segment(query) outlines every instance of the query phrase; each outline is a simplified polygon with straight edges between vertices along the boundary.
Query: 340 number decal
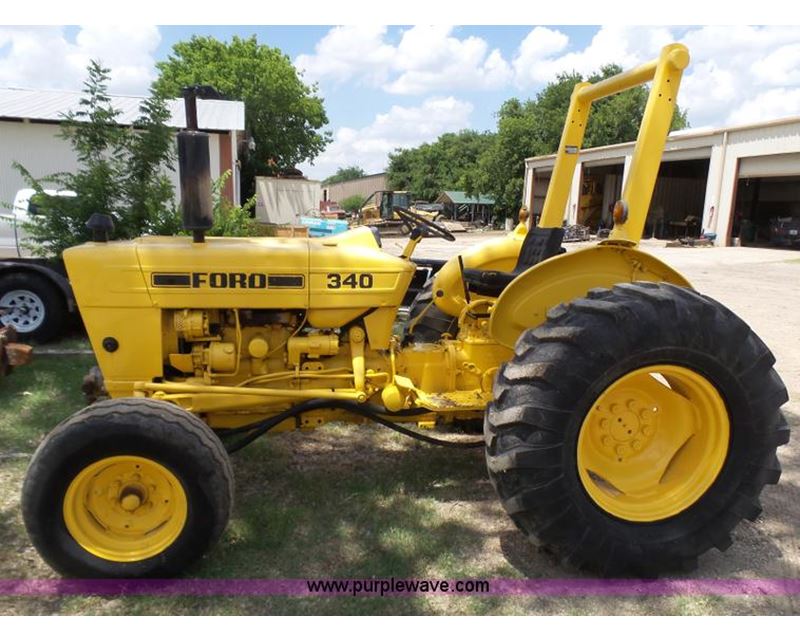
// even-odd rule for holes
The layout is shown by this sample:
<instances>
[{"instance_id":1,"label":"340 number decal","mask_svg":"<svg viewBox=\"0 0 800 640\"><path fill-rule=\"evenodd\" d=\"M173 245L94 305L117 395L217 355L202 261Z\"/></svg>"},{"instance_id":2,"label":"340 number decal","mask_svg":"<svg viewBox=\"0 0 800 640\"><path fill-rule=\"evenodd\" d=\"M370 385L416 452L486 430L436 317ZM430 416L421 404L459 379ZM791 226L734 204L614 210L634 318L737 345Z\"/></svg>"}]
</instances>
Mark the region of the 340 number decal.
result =
<instances>
[{"instance_id":1,"label":"340 number decal","mask_svg":"<svg viewBox=\"0 0 800 640\"><path fill-rule=\"evenodd\" d=\"M362 273L358 274L354 273L347 274L333 273L327 274L327 288L336 289L348 287L353 289L358 288L372 288L374 280L372 274L368 273Z\"/></svg>"}]
</instances>

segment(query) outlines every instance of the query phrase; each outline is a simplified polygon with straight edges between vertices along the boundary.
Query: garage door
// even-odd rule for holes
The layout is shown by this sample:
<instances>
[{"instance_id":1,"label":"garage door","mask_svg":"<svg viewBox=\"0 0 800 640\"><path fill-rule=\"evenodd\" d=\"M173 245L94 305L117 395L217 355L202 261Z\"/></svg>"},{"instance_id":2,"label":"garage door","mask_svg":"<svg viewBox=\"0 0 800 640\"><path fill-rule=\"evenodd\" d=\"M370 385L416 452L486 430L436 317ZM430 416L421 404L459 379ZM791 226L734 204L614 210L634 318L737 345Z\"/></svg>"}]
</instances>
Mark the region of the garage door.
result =
<instances>
[{"instance_id":1,"label":"garage door","mask_svg":"<svg viewBox=\"0 0 800 640\"><path fill-rule=\"evenodd\" d=\"M800 153L792 153L788 154L778 154L741 158L739 168L739 178L746 178L800 175Z\"/></svg>"}]
</instances>

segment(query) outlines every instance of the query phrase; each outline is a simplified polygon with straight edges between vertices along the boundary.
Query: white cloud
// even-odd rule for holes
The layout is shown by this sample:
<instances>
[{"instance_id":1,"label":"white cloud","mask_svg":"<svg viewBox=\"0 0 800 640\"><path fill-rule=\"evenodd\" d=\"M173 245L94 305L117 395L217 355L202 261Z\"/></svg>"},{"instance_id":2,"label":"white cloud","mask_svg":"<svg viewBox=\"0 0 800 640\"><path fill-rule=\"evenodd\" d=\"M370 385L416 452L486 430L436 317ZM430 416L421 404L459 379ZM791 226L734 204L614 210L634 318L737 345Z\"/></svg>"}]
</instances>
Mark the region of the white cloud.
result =
<instances>
[{"instance_id":1,"label":"white cloud","mask_svg":"<svg viewBox=\"0 0 800 640\"><path fill-rule=\"evenodd\" d=\"M757 97L746 99L732 111L727 120L727 124L741 124L769 120L791 115L800 115L800 88L789 89L783 88L776 88L759 93Z\"/></svg>"},{"instance_id":2,"label":"white cloud","mask_svg":"<svg viewBox=\"0 0 800 640\"><path fill-rule=\"evenodd\" d=\"M767 26L763 27L738 26L734 27L704 27L690 30L681 38L689 48L693 60L690 66L679 97L682 106L688 107L690 120L693 125L711 124L715 125L736 124L800 114L800 105L796 99L800 83L800 27Z\"/></svg>"},{"instance_id":3,"label":"white cloud","mask_svg":"<svg viewBox=\"0 0 800 640\"><path fill-rule=\"evenodd\" d=\"M322 155L317 158L313 166L302 165L304 172L316 178L322 179L332 174L340 167L355 165L370 173L382 172L386 167L388 154L398 148L411 147L434 140L443 133L467 128L473 107L471 103L459 100L453 97L439 98L428 98L417 107L392 106L388 112L377 115L369 125L360 129L341 127L334 133L334 140Z\"/></svg>"},{"instance_id":4,"label":"white cloud","mask_svg":"<svg viewBox=\"0 0 800 640\"><path fill-rule=\"evenodd\" d=\"M800 27L751 27L747 26L684 28L617 26L606 26L599 29L585 49L569 50L568 36L558 30L535 27L522 42L512 61L515 83L520 88L534 93L561 72L577 71L585 76L608 63L617 63L627 69L655 57L663 45L679 40L688 46L692 61L684 76L679 99L682 108L687 108L692 126L723 125L799 114L795 88L800 87Z\"/></svg>"},{"instance_id":5,"label":"white cloud","mask_svg":"<svg viewBox=\"0 0 800 640\"><path fill-rule=\"evenodd\" d=\"M569 41L563 32L542 27L535 27L523 41L513 61L516 82L519 87L524 88L542 85L554 79L558 73L576 71L585 76L610 63L616 63L627 69L653 57L663 45L674 41L674 37L666 27L603 26L593 37L589 44L582 50L565 51Z\"/></svg>"},{"instance_id":6,"label":"white cloud","mask_svg":"<svg viewBox=\"0 0 800 640\"><path fill-rule=\"evenodd\" d=\"M384 26L359 26L334 26L315 46L314 55L302 54L296 58L295 65L298 69L303 70L307 81L318 81L324 78L329 78L339 83L353 79L376 85L386 80L394 52L394 48L384 42L387 30Z\"/></svg>"},{"instance_id":7,"label":"white cloud","mask_svg":"<svg viewBox=\"0 0 800 640\"><path fill-rule=\"evenodd\" d=\"M387 29L383 27L341 26L332 29L316 44L314 55L304 54L296 58L295 65L305 72L306 79L314 81L329 79L335 82L351 80L383 89L391 94L414 95L458 89L471 90L496 89L507 85L512 76L511 68L498 49L490 49L485 39L473 36L460 39L452 35L453 28L448 26L415 26L404 31L396 45L389 43Z\"/></svg>"},{"instance_id":8,"label":"white cloud","mask_svg":"<svg viewBox=\"0 0 800 640\"><path fill-rule=\"evenodd\" d=\"M91 59L97 59L112 70L109 86L113 93L141 94L146 92L155 76L154 53L160 42L160 35L156 26L129 25L125 26L88 26L80 28L73 40L69 39L62 27L0 27L0 86L80 90L86 77L86 67Z\"/></svg>"}]
</instances>

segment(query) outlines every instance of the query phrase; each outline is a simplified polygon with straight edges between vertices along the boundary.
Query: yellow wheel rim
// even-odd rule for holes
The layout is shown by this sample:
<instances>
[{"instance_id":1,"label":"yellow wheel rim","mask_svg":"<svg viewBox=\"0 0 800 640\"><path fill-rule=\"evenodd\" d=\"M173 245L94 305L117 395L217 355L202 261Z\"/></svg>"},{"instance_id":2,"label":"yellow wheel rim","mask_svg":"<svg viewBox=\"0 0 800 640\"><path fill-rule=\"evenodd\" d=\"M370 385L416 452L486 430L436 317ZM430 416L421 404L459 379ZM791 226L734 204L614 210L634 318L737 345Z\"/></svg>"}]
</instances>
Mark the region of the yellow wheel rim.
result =
<instances>
[{"instance_id":1,"label":"yellow wheel rim","mask_svg":"<svg viewBox=\"0 0 800 640\"><path fill-rule=\"evenodd\" d=\"M136 456L115 456L102 459L82 469L69 485L63 501L63 515L68 531L79 545L93 555L115 562L135 562L154 557L168 548L180 535L187 519L187 500L185 492L178 478L164 466L152 460Z\"/></svg>"},{"instance_id":2,"label":"yellow wheel rim","mask_svg":"<svg viewBox=\"0 0 800 640\"><path fill-rule=\"evenodd\" d=\"M695 371L676 365L657 365L638 369L616 380L598 398L583 421L577 444L577 461L581 482L593 501L606 512L627 521L650 522L671 517L687 509L703 496L717 478L727 455L730 436L730 423L724 401L712 383Z\"/></svg>"}]
</instances>

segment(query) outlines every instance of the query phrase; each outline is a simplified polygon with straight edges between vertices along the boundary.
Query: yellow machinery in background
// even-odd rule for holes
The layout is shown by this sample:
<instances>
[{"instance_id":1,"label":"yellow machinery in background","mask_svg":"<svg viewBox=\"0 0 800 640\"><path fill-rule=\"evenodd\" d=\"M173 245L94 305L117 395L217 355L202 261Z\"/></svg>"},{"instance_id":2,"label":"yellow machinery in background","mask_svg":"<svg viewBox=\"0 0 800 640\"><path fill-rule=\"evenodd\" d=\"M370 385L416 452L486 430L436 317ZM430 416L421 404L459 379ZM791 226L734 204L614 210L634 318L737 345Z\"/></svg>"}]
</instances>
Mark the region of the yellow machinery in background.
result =
<instances>
[{"instance_id":1,"label":"yellow machinery in background","mask_svg":"<svg viewBox=\"0 0 800 640\"><path fill-rule=\"evenodd\" d=\"M775 449L789 438L779 407L788 399L770 352L744 322L720 304L698 292L675 270L638 248L688 52L677 44L665 47L657 60L601 82L575 86L540 224L529 230L524 220L507 236L480 244L451 259L419 297L400 336L393 333L399 307L414 271L413 252L427 234L453 239L446 227L404 207L392 209L412 230L400 257L381 251L379 235L364 226L331 238L204 238L210 219L207 137L192 126L193 94L187 93L188 130L179 134L183 212L192 237L155 237L107 243L110 220L99 215L92 223L96 241L65 251L66 266L110 399L85 408L58 426L39 447L31 463L23 489L23 516L32 541L43 557L61 573L85 576L136 577L177 573L218 539L230 514L234 484L228 455L269 432L314 428L342 418L377 423L432 443L485 447L488 472L506 511L524 532L572 564L605 573L655 573L689 567L709 548L725 549L739 520L758 515L760 491L780 475ZM593 101L647 82L652 84L631 166L608 241L566 254L561 248L563 214ZM485 439L463 443L418 430L479 419Z\"/></svg>"},{"instance_id":2,"label":"yellow machinery in background","mask_svg":"<svg viewBox=\"0 0 800 640\"><path fill-rule=\"evenodd\" d=\"M403 209L431 221L435 221L441 212L428 211L418 207L412 202L413 198L411 193L407 191L381 190L374 192L367 198L359 209L357 218L355 222L360 225L373 226L383 232L398 231L404 235L409 235L413 227L413 223L409 221L399 213L397 209Z\"/></svg>"}]
</instances>

